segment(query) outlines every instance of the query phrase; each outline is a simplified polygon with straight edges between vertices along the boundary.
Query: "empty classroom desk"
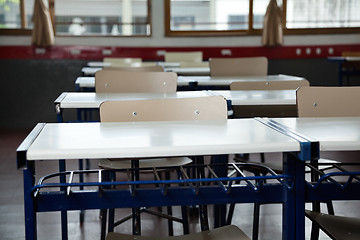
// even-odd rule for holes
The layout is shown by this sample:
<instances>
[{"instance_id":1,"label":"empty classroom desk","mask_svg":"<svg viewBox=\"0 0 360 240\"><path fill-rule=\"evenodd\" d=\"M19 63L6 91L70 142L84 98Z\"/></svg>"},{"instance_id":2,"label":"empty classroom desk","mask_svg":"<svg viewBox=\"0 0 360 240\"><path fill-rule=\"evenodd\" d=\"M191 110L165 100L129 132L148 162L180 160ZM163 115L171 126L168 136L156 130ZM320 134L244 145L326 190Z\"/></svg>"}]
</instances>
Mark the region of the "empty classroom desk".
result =
<instances>
[{"instance_id":1,"label":"empty classroom desk","mask_svg":"<svg viewBox=\"0 0 360 240\"><path fill-rule=\"evenodd\" d=\"M65 92L60 95L54 102L58 120L58 122L63 122L63 118L62 114L64 109L96 109L98 110L101 103L107 100L139 100L156 99L179 98L205 97L210 95L205 91L180 91L182 92L166 93L157 93L153 92L147 93L106 93L84 92ZM79 110L78 120L82 120L81 113Z\"/></svg>"},{"instance_id":2,"label":"empty classroom desk","mask_svg":"<svg viewBox=\"0 0 360 240\"><path fill-rule=\"evenodd\" d=\"M17 149L17 161L19 169L23 169L24 181L26 239L36 239L36 215L40 212L108 208L129 208L147 206L174 205L222 204L240 202L251 202L258 201L284 204L283 217L283 239L304 239L305 230L304 224L301 219L304 219L304 201L298 199L298 189L303 189L304 182L302 169L296 166L304 161L312 159L312 143L295 135L289 136L265 124L257 119L231 119L218 121L200 121L117 123L58 123L38 124ZM242 177L213 179L214 175L209 179L182 179L181 183L185 186L166 186L166 181L154 181L153 184L159 184L154 188L137 188L137 186L147 182L135 181L118 182L115 184L130 186L130 188L106 189L111 183L103 181L79 183L73 180L72 176L78 172L65 172L63 178L69 177L69 181L58 183L58 174L55 179L50 176L43 182L35 183L35 163L42 160L51 161L62 159L73 160L77 159L118 158L133 158L137 159L153 157L217 155L238 153L259 153L263 152L282 152L286 153L282 161L287 162L284 175L266 175L263 179L276 179L276 184L262 181L260 186L249 184L229 184L238 180L250 180L258 177ZM99 186L94 191L72 189L81 184L87 186ZM194 184L200 181L215 181L214 185ZM106 173L101 170L94 172L100 175ZM229 182L225 185L221 185L225 181ZM301 190L299 196L304 196ZM60 185L63 190L58 191ZM46 191L41 190L46 187Z\"/></svg>"},{"instance_id":3,"label":"empty classroom desk","mask_svg":"<svg viewBox=\"0 0 360 240\"><path fill-rule=\"evenodd\" d=\"M297 117L296 94L296 90L243 90L209 90L208 92L209 94L220 95L226 98L233 111L233 115L235 118L246 117Z\"/></svg>"}]
</instances>

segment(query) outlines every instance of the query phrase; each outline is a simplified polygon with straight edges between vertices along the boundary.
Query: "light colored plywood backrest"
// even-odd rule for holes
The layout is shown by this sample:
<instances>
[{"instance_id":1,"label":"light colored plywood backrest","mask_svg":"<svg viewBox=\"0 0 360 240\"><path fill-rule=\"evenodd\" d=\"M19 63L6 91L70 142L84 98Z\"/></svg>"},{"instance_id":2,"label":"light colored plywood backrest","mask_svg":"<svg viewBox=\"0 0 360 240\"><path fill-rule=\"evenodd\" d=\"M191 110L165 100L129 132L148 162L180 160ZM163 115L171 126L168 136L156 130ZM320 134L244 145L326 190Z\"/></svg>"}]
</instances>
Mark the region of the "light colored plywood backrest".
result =
<instances>
[{"instance_id":1,"label":"light colored plywood backrest","mask_svg":"<svg viewBox=\"0 0 360 240\"><path fill-rule=\"evenodd\" d=\"M146 92L156 92L165 93L176 92L177 86L177 74L173 72L132 72L122 71L104 70L100 70L95 73L95 91L99 93L104 93L139 92L137 93Z\"/></svg>"},{"instance_id":2,"label":"light colored plywood backrest","mask_svg":"<svg viewBox=\"0 0 360 240\"><path fill-rule=\"evenodd\" d=\"M302 87L297 90L297 99L298 117L349 117L360 116L360 87Z\"/></svg>"},{"instance_id":3,"label":"light colored plywood backrest","mask_svg":"<svg viewBox=\"0 0 360 240\"><path fill-rule=\"evenodd\" d=\"M165 55L165 62L202 62L203 60L203 53L200 51L196 51L192 52L166 52Z\"/></svg>"},{"instance_id":4,"label":"light colored plywood backrest","mask_svg":"<svg viewBox=\"0 0 360 240\"><path fill-rule=\"evenodd\" d=\"M345 57L360 57L360 51L349 51L345 52L342 52L342 56Z\"/></svg>"},{"instance_id":5,"label":"light colored plywood backrest","mask_svg":"<svg viewBox=\"0 0 360 240\"><path fill-rule=\"evenodd\" d=\"M227 119L227 104L225 99L221 96L211 96L207 97L189 98L165 99L143 100L117 101L105 101L100 106L100 122L125 122L148 121L170 121L185 120L183 121L192 120L218 120Z\"/></svg>"},{"instance_id":6,"label":"light colored plywood backrest","mask_svg":"<svg viewBox=\"0 0 360 240\"><path fill-rule=\"evenodd\" d=\"M268 61L266 57L251 57L247 58L213 58L209 59L210 73L211 76L263 76L267 75L268 69Z\"/></svg>"},{"instance_id":7,"label":"light colored plywood backrest","mask_svg":"<svg viewBox=\"0 0 360 240\"><path fill-rule=\"evenodd\" d=\"M129 64L135 62L142 62L142 59L140 58L121 58L109 57L105 57L107 58L103 58L103 62L105 62L113 64Z\"/></svg>"},{"instance_id":8,"label":"light colored plywood backrest","mask_svg":"<svg viewBox=\"0 0 360 240\"><path fill-rule=\"evenodd\" d=\"M114 66L108 67L104 67L104 70L108 70L123 71L141 72L164 72L164 68L163 67L158 65L153 65L155 66L148 66L130 67L118 67Z\"/></svg>"},{"instance_id":9,"label":"light colored plywood backrest","mask_svg":"<svg viewBox=\"0 0 360 240\"><path fill-rule=\"evenodd\" d=\"M289 81L257 81L237 82L232 82L230 85L230 90L294 90L298 88L298 87L309 86L309 81L304 79L303 80Z\"/></svg>"}]
</instances>

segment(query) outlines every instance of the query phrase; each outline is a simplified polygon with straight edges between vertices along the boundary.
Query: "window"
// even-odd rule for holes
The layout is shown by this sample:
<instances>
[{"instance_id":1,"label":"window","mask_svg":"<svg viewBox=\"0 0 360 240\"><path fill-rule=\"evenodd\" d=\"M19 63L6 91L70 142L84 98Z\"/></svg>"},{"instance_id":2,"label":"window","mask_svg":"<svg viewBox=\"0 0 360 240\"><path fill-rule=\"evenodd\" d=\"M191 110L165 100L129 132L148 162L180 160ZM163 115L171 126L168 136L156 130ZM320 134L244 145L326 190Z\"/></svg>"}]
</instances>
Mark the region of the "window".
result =
<instances>
[{"instance_id":1,"label":"window","mask_svg":"<svg viewBox=\"0 0 360 240\"><path fill-rule=\"evenodd\" d=\"M169 36L230 35L260 34L263 27L263 22L269 0L165 0L165 20L166 34ZM278 5L282 7L282 11L284 23L284 33L327 33L358 32L360 29L360 0L277 0Z\"/></svg>"},{"instance_id":2,"label":"window","mask_svg":"<svg viewBox=\"0 0 360 240\"><path fill-rule=\"evenodd\" d=\"M0 32L9 33L30 34L32 27L32 20L31 22L33 12L34 0L0 0Z\"/></svg>"},{"instance_id":3,"label":"window","mask_svg":"<svg viewBox=\"0 0 360 240\"><path fill-rule=\"evenodd\" d=\"M65 36L151 36L151 23L150 11L151 0L44 0L45 3L49 3L49 8L56 35ZM32 24L32 16L34 5L34 0L0 0L0 33L9 34L31 34Z\"/></svg>"},{"instance_id":4,"label":"window","mask_svg":"<svg viewBox=\"0 0 360 240\"><path fill-rule=\"evenodd\" d=\"M54 6L55 24L55 30L57 35L78 36L151 36L150 25L149 0L56 0Z\"/></svg>"},{"instance_id":5,"label":"window","mask_svg":"<svg viewBox=\"0 0 360 240\"><path fill-rule=\"evenodd\" d=\"M360 27L360 1L356 0L319 0L315 1L307 0L287 0L287 28L335 28L356 27Z\"/></svg>"}]
</instances>

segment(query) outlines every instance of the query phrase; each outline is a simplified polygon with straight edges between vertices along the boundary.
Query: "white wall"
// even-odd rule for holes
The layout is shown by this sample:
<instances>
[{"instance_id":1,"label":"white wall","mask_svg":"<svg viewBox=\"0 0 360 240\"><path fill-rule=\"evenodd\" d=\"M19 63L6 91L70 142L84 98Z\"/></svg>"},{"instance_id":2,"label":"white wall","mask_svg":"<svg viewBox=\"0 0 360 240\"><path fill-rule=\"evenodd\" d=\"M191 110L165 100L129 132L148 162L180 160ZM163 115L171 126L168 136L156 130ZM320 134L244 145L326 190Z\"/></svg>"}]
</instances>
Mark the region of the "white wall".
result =
<instances>
[{"instance_id":1,"label":"white wall","mask_svg":"<svg viewBox=\"0 0 360 240\"><path fill-rule=\"evenodd\" d=\"M152 3L152 37L130 37L132 38L124 37L56 37L55 44L60 45L107 46L136 46L153 47L162 46L166 47L175 46L183 47L194 46L200 46L204 47L209 46L261 46L261 36L241 36L219 37L165 37L164 28L164 6L162 0L154 0ZM334 34L302 35L286 35L284 38L284 46L313 45L326 45L349 44L360 44L360 33L355 34ZM12 45L26 46L31 44L31 36L0 36L0 45Z\"/></svg>"}]
</instances>

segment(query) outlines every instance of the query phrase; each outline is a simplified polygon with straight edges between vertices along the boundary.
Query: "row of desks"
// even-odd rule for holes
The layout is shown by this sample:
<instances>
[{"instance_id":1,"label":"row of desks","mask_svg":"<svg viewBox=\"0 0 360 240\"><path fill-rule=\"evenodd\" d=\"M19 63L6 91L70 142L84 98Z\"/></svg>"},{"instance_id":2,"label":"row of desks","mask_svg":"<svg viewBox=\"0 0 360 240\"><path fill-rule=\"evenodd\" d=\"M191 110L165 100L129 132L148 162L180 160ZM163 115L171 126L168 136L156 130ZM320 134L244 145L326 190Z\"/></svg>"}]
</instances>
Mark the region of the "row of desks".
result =
<instances>
[{"instance_id":1,"label":"row of desks","mask_svg":"<svg viewBox=\"0 0 360 240\"><path fill-rule=\"evenodd\" d=\"M221 77L199 76L179 76L177 83L179 89L186 90L198 90L218 88L229 89L231 83L234 82L262 81L266 81L270 82L275 81L295 81L304 80L304 78L300 77L281 74L276 75L258 76L247 76L225 77ZM78 77L75 82L75 86L77 91L84 90L93 90L95 86L95 77Z\"/></svg>"},{"instance_id":2,"label":"row of desks","mask_svg":"<svg viewBox=\"0 0 360 240\"><path fill-rule=\"evenodd\" d=\"M154 206L179 205L220 204L243 202L283 203L283 239L305 239L305 202L317 200L342 199L360 199L359 180L343 189L330 182L321 183L319 188L305 181L305 163L317 158L320 151L333 151L360 150L360 118L327 118L317 119L279 118L275 119L263 118L251 118L247 119L233 119L222 121L111 123L39 123L17 149L17 161L19 169L23 169L24 181L26 239L36 239L36 216L38 212ZM103 181L100 176L106 171L97 171L99 182L74 182L71 176L67 182L64 178L81 173L74 171L57 174L54 181L36 183L35 162L42 161L110 158L125 159L138 159L156 157L211 155L221 160L229 154L246 153L262 153L265 152L283 152L284 175L267 176L263 179L276 179L277 183L267 183L255 187L248 184L222 184L241 180L247 182L256 180L250 176L230 178L223 176L217 180L192 178L185 180L156 180L152 182L160 187L150 188L137 188L149 182L135 181L117 182L118 185L128 185L131 187L112 190L106 188L114 183ZM160 98L197 97L213 95L222 95L234 106L251 104L256 105L295 105L295 91L283 90L279 91L205 91L179 92L172 94L102 94L91 92L63 93L55 101L56 110L59 116L65 108L97 108L105 100L122 100ZM212 86L228 88L232 81L260 81L301 80L301 78L284 75L236 78L186 77L178 77L178 87L193 90ZM95 77L83 77L76 80L77 90L88 88L93 89L95 85ZM77 190L76 186L97 186L97 190ZM201 185L205 181L213 181L215 185ZM183 186L173 186L174 182Z\"/></svg>"},{"instance_id":3,"label":"row of desks","mask_svg":"<svg viewBox=\"0 0 360 240\"><path fill-rule=\"evenodd\" d=\"M23 169L24 183L26 229L26 239L36 239L36 213L40 212L82 209L89 209L175 205L218 204L241 202L283 202L283 239L305 239L305 202L317 200L341 199L360 199L360 184L358 178L353 179L352 183L342 187L331 181L324 181L318 186L305 181L305 163L318 157L320 151L337 151L360 150L360 118L352 118L281 118L271 119L265 118L233 119L221 121L142 122L134 123L58 123L38 124L19 147L17 151L18 168ZM237 179L220 178L215 185L196 184L200 179L182 180L183 186L170 186L165 190L161 187L169 183L163 180L155 181L160 188L137 188L142 182L121 182L131 187L114 190L105 189L111 183L99 181L81 183L93 186L98 186L98 190L71 190L80 183L72 182L72 177L67 183L59 184L57 179L52 184L35 183L35 162L40 161L110 158L125 159L129 158L136 159L156 157L213 155L217 157L224 155L242 153L261 153L264 152L283 152L284 175L278 176L277 183L267 183L255 188L243 184L223 185L226 181L233 181ZM242 183L255 178L241 177ZM52 190L41 190L44 186ZM54 186L63 188L58 190Z\"/></svg>"}]
</instances>

